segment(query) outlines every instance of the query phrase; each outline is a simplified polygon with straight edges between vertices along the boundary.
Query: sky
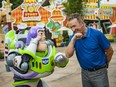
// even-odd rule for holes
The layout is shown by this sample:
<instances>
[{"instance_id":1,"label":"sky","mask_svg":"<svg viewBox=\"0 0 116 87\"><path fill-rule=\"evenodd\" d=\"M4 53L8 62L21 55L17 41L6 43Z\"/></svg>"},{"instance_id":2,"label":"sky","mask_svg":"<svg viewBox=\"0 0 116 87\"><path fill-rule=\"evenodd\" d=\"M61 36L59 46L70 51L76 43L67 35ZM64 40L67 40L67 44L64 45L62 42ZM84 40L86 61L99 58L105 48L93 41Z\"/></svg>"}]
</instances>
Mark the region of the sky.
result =
<instances>
[{"instance_id":1,"label":"sky","mask_svg":"<svg viewBox=\"0 0 116 87\"><path fill-rule=\"evenodd\" d=\"M109 0L109 2L106 1L108 0L101 0L101 3L108 4L116 4L116 0Z\"/></svg>"}]
</instances>

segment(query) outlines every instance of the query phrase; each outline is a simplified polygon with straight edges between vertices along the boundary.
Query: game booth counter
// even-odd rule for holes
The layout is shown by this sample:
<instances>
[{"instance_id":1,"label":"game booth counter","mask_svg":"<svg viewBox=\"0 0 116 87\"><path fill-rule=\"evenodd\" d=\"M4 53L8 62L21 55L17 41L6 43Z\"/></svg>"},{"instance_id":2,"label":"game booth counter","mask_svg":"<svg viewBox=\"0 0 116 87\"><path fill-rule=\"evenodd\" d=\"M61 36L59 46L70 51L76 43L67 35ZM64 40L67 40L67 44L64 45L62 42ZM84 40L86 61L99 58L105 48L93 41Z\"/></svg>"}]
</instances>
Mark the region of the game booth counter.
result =
<instances>
[{"instance_id":1,"label":"game booth counter","mask_svg":"<svg viewBox=\"0 0 116 87\"><path fill-rule=\"evenodd\" d=\"M111 38L110 41L115 41L116 41L116 24L111 24L113 25L108 26L108 28L112 28L112 33L114 34L110 35L112 34L109 35L108 33L107 38ZM112 39L113 37L113 40Z\"/></svg>"}]
</instances>

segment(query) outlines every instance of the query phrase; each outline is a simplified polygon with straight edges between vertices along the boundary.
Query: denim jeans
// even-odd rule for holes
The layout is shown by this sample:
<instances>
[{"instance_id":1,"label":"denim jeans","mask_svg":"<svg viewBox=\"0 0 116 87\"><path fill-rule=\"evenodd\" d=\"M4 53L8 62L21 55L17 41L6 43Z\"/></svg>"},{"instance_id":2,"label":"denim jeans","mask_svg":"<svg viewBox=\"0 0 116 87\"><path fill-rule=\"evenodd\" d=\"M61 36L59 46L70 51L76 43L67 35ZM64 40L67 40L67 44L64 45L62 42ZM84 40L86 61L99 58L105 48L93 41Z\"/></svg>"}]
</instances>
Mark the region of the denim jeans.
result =
<instances>
[{"instance_id":1,"label":"denim jeans","mask_svg":"<svg viewBox=\"0 0 116 87\"><path fill-rule=\"evenodd\" d=\"M82 74L82 83L83 87L109 87L109 83L108 78L107 68L102 68L104 69L100 69L95 71L90 71L92 72L85 70L82 69L81 76Z\"/></svg>"}]
</instances>

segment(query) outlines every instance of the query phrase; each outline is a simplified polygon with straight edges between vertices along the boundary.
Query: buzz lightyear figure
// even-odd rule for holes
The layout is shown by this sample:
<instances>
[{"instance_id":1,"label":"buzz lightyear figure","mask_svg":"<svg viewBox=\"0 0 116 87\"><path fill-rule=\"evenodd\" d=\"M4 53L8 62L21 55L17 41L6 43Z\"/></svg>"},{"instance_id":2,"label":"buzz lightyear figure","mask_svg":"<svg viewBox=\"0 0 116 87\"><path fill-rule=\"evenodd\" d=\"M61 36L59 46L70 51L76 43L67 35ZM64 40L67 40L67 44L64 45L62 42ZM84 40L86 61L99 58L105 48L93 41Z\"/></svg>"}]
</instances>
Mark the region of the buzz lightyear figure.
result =
<instances>
[{"instance_id":1,"label":"buzz lightyear figure","mask_svg":"<svg viewBox=\"0 0 116 87\"><path fill-rule=\"evenodd\" d=\"M54 44L53 46L53 42L49 40L45 40L45 35L44 28L43 28L39 26L34 26L33 28L32 26L28 33L26 40L25 46L24 45L20 45L22 44L21 41L18 44L17 42L13 45L15 45L15 48L9 50L8 56L6 60L7 65L11 68L10 69L14 74L14 81L13 85L16 87L52 87L49 84L42 80L40 79L43 77L45 77L53 73L54 69L55 66L60 67L64 67L66 66L68 62L68 57L67 59L63 53L57 53ZM22 46L23 46L25 47L21 47Z\"/></svg>"}]
</instances>

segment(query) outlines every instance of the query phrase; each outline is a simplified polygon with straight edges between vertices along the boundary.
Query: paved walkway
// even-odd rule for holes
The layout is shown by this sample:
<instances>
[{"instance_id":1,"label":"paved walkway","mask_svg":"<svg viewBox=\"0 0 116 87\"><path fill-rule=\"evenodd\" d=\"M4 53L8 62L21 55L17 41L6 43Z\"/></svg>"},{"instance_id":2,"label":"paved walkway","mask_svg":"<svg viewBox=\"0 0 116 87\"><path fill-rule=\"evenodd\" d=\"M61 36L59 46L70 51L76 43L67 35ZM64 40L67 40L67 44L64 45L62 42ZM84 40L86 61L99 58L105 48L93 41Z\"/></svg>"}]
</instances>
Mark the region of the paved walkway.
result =
<instances>
[{"instance_id":1,"label":"paved walkway","mask_svg":"<svg viewBox=\"0 0 116 87\"><path fill-rule=\"evenodd\" d=\"M70 60L68 64L65 68L57 68L56 66L55 71L55 72L49 76L44 78L41 79L43 79L49 83L52 87L82 87L81 84L80 68L80 67L75 57L75 54ZM7 72L5 71L4 62L2 61L0 61L0 87L14 87L11 84L13 80L12 78L13 74L11 72ZM108 72L109 76L110 83L110 87L116 87L116 43L112 43L113 48L115 52L114 53L113 57L109 66ZM64 52L65 48L66 47L59 47L56 49L60 52Z\"/></svg>"}]
</instances>

